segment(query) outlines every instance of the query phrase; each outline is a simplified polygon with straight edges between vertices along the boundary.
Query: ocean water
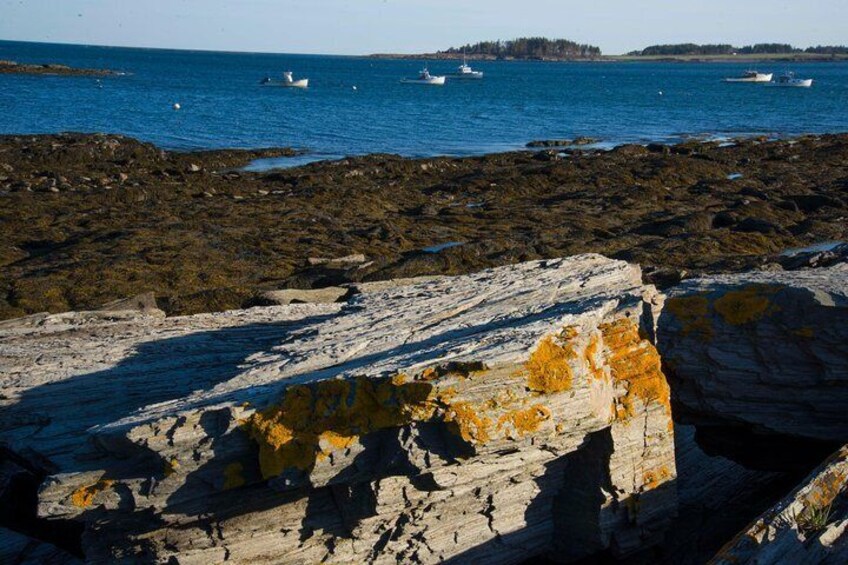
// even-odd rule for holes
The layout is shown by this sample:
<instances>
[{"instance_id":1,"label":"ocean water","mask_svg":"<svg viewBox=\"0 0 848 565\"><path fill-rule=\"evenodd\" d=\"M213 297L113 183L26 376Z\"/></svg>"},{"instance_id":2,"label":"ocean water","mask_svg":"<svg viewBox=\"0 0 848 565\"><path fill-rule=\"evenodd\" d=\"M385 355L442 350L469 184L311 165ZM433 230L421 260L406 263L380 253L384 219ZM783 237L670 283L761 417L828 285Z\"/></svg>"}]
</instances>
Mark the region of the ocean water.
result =
<instances>
[{"instance_id":1,"label":"ocean water","mask_svg":"<svg viewBox=\"0 0 848 565\"><path fill-rule=\"evenodd\" d=\"M70 131L123 133L173 150L290 146L308 151L308 156L292 162L382 152L411 156L472 155L522 148L528 140L587 136L597 138L608 146L626 142L677 141L691 137L724 138L756 134L777 136L848 131L848 63L808 63L796 65L797 74L816 79L811 89L779 88L761 85L721 83L722 77L742 73L748 64L479 62L472 65L487 74L482 81L449 81L444 88L400 85L400 78L417 75L421 62L347 57L196 52L0 42L0 58L23 62L54 62L78 67L114 69L128 74L108 78L0 75L0 133L43 133ZM311 80L309 90L261 87L258 82L265 76L278 77L284 69ZM450 73L457 63L433 60L429 65L432 74ZM785 63L759 64L760 71L788 71Z\"/></svg>"}]
</instances>

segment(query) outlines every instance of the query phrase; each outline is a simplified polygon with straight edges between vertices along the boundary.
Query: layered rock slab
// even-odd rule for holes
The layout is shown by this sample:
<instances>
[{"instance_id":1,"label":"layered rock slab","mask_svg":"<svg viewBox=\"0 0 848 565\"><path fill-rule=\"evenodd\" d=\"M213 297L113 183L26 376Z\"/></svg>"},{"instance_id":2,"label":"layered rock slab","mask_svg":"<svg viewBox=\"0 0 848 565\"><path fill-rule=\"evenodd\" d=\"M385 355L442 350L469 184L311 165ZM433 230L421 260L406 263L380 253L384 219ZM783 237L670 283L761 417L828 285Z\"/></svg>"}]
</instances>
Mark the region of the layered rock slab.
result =
<instances>
[{"instance_id":1,"label":"layered rock slab","mask_svg":"<svg viewBox=\"0 0 848 565\"><path fill-rule=\"evenodd\" d=\"M676 509L674 450L668 388L652 343L657 295L641 284L639 268L593 254L568 259L529 263L359 295L345 305L295 305L174 319L74 317L0 330L5 414L0 423L3 443L51 472L39 495L40 513L47 518L83 520L88 528L82 544L90 561L275 562L361 562L474 560L509 563L546 553L565 561L606 550L625 556L657 541Z\"/></svg>"},{"instance_id":2,"label":"layered rock slab","mask_svg":"<svg viewBox=\"0 0 848 565\"><path fill-rule=\"evenodd\" d=\"M737 426L761 435L775 435L843 443L848 437L848 412L845 408L848 400L848 264L843 263L829 268L789 272L761 272L707 277L688 281L668 291L668 298L659 322L658 345L667 372L672 382L678 417L701 426Z\"/></svg>"},{"instance_id":3,"label":"layered rock slab","mask_svg":"<svg viewBox=\"0 0 848 565\"><path fill-rule=\"evenodd\" d=\"M797 488L772 508L761 515L747 528L724 547L711 562L717 565L741 565L750 563L839 564L848 562L848 460L848 446L841 449L818 468Z\"/></svg>"}]
</instances>

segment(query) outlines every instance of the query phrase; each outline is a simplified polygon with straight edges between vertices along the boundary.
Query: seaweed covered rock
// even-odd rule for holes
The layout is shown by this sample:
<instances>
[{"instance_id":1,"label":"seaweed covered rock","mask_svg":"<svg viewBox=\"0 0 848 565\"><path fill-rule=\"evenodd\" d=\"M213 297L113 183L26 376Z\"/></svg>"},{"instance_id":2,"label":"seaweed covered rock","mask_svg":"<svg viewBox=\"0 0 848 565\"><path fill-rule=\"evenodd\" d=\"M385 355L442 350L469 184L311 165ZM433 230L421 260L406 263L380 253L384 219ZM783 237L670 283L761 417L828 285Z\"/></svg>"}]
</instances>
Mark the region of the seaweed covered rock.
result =
<instances>
[{"instance_id":1,"label":"seaweed covered rock","mask_svg":"<svg viewBox=\"0 0 848 565\"><path fill-rule=\"evenodd\" d=\"M711 562L717 565L742 565L752 563L839 564L848 562L848 536L846 532L848 519L848 447L843 447L808 477L801 485L772 508L765 512L746 529L724 547Z\"/></svg>"},{"instance_id":2,"label":"seaweed covered rock","mask_svg":"<svg viewBox=\"0 0 848 565\"><path fill-rule=\"evenodd\" d=\"M659 321L658 345L673 388L677 411L676 417L701 426L738 428L761 436L776 435L840 443L848 439L848 264L842 263L829 268L788 272L760 272L709 277L687 281L671 290Z\"/></svg>"},{"instance_id":3,"label":"seaweed covered rock","mask_svg":"<svg viewBox=\"0 0 848 565\"><path fill-rule=\"evenodd\" d=\"M657 292L641 283L639 268L593 254L524 264L355 295L347 304L298 304L178 318L48 317L38 324L0 328L0 360L4 367L0 439L7 448L48 474L38 494L39 515L47 520L77 520L87 525L81 544L88 561L271 562L436 562L452 558L514 564L538 554L569 562L603 551L625 557L659 541L676 510L674 447L668 388L653 343Z\"/></svg>"}]
</instances>

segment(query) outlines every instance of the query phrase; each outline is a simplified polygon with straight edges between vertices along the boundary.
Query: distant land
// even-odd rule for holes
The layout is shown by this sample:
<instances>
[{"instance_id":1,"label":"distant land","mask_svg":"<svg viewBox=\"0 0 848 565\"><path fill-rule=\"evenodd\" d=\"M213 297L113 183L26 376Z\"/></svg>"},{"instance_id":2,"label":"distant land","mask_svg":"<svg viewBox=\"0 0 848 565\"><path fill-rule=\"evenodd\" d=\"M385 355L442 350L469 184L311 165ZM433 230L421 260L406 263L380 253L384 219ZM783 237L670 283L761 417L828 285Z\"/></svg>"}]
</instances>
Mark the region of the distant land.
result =
<instances>
[{"instance_id":1,"label":"distant land","mask_svg":"<svg viewBox=\"0 0 848 565\"><path fill-rule=\"evenodd\" d=\"M450 60L466 58L472 60L576 61L731 62L785 61L800 62L848 60L848 46L816 46L803 49L782 43L764 43L738 47L728 44L706 44L702 45L691 43L655 45L623 55L603 55L600 48L589 44L582 44L566 39L551 39L540 37L531 37L504 41L500 40L479 42L432 53L412 54L374 54L369 57L380 58Z\"/></svg>"},{"instance_id":2,"label":"distant land","mask_svg":"<svg viewBox=\"0 0 848 565\"><path fill-rule=\"evenodd\" d=\"M640 60L699 61L735 61L739 62L770 61L827 61L848 59L848 46L816 46L803 49L782 43L764 43L738 47L728 44L702 44L685 43L676 44L653 45L641 50L631 52L625 55L610 57L615 60Z\"/></svg>"},{"instance_id":3,"label":"distant land","mask_svg":"<svg viewBox=\"0 0 848 565\"><path fill-rule=\"evenodd\" d=\"M433 53L412 55L390 54L376 54L370 56L377 58L404 58L415 59L419 58L438 59L461 59L465 57L474 60L529 60L550 61L595 60L601 58L602 54L600 47L586 44L582 44L566 39L551 39L540 37L523 37L505 41L500 40L490 41L484 41L459 47L452 47L446 50Z\"/></svg>"},{"instance_id":4,"label":"distant land","mask_svg":"<svg viewBox=\"0 0 848 565\"><path fill-rule=\"evenodd\" d=\"M106 76L116 74L114 71L103 69L87 69L75 68L64 65L51 63L37 64L20 64L14 61L0 60L0 74L28 74L51 75L74 76Z\"/></svg>"}]
</instances>

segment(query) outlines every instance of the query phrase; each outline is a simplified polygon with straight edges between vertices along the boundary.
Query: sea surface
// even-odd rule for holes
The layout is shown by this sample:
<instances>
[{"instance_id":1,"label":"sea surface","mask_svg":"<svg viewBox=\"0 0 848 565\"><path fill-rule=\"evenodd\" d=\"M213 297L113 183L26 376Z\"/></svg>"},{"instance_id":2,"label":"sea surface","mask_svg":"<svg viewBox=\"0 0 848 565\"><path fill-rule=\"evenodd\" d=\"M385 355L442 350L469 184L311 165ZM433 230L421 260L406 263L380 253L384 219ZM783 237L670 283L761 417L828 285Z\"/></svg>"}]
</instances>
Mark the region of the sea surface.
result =
<instances>
[{"instance_id":1,"label":"sea surface","mask_svg":"<svg viewBox=\"0 0 848 565\"><path fill-rule=\"evenodd\" d=\"M600 139L607 146L630 142L673 142L691 138L724 138L764 134L780 138L804 133L848 132L848 63L802 63L792 68L800 77L816 79L811 89L780 88L762 85L722 83L721 78L742 73L750 65L729 63L592 63L474 62L471 66L486 73L482 81L450 81L443 87L400 85L400 78L416 76L422 62L333 56L228 53L74 46L0 41L0 58L26 63L51 62L86 68L107 68L127 74L103 78L14 75L0 75L0 133L48 133L66 131L122 133L171 149L251 148L288 146L305 150L307 155L284 163L375 153L394 153L406 156L472 155L518 149L530 140L586 136ZM307 90L259 86L263 76L278 78L285 69L311 81ZM453 72L456 62L434 60L428 65L433 75ZM758 70L779 73L790 69L786 63L760 64Z\"/></svg>"}]
</instances>

